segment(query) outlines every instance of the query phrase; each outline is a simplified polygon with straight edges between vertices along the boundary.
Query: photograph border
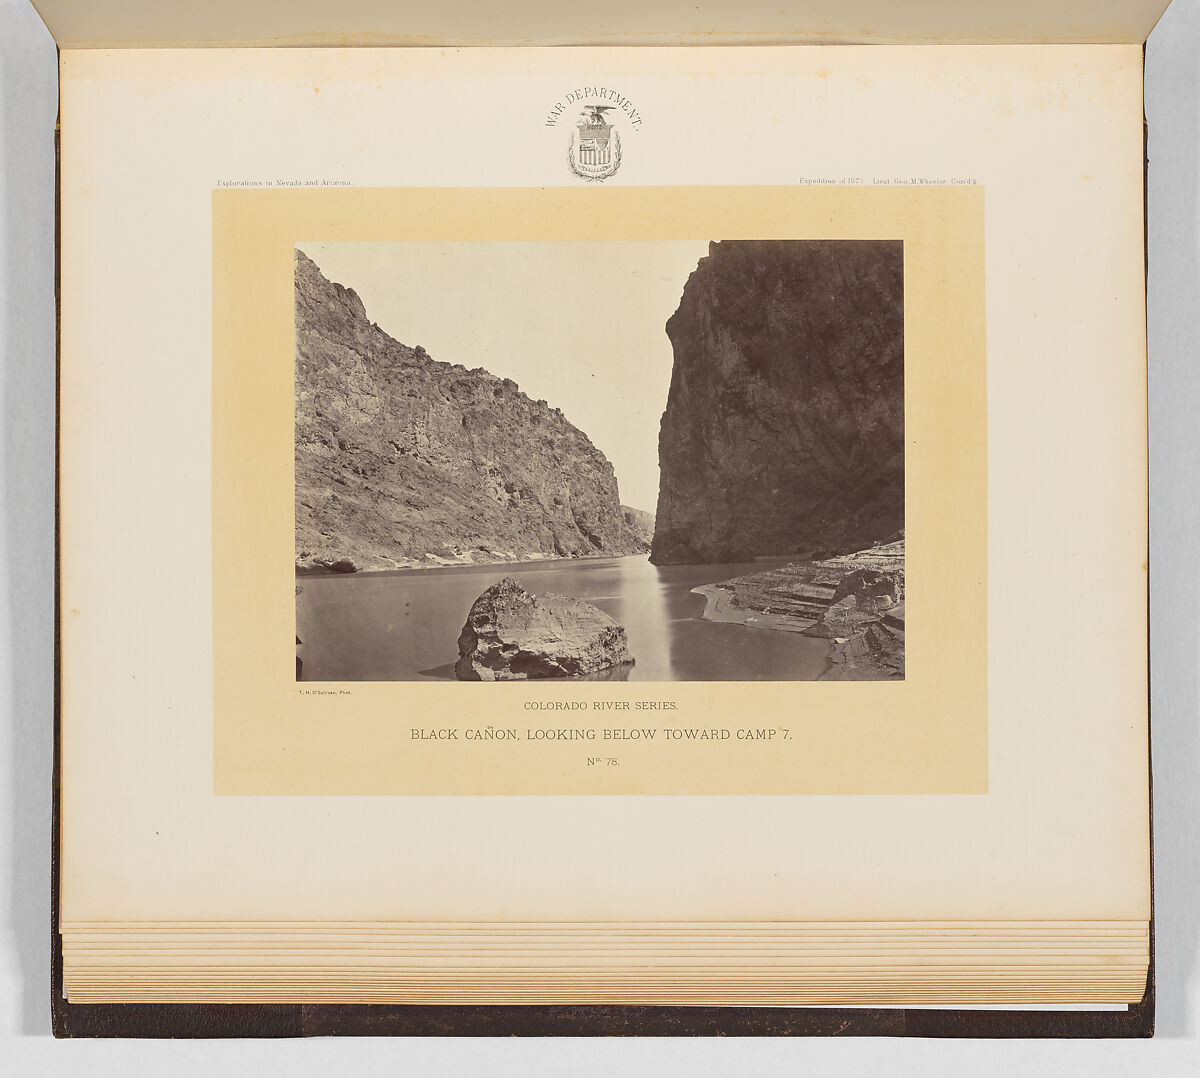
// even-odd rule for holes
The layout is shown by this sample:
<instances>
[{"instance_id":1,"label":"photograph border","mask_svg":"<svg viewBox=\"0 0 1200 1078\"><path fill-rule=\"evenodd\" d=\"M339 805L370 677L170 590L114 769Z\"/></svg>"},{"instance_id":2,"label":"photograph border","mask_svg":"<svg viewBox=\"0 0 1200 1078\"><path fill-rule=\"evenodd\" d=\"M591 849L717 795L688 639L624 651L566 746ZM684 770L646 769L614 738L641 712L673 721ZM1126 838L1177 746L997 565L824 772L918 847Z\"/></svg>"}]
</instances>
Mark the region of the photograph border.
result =
<instances>
[{"instance_id":1,"label":"photograph border","mask_svg":"<svg viewBox=\"0 0 1200 1078\"><path fill-rule=\"evenodd\" d=\"M987 471L983 187L906 188L772 187L722 188L217 190L213 194L213 454L214 790L219 794L410 794L421 795L986 793L987 787ZM788 724L795 749L731 753L729 743L645 745L623 755L621 768L585 771L579 744L451 740L413 750L412 728L524 728L529 700L546 699L547 684L509 683L501 690L460 683L301 683L294 682L294 404L293 249L303 241L538 241L711 239L901 239L905 245L906 615L906 679L902 682L711 682L554 684L554 699L673 702L676 725Z\"/></svg>"}]
</instances>

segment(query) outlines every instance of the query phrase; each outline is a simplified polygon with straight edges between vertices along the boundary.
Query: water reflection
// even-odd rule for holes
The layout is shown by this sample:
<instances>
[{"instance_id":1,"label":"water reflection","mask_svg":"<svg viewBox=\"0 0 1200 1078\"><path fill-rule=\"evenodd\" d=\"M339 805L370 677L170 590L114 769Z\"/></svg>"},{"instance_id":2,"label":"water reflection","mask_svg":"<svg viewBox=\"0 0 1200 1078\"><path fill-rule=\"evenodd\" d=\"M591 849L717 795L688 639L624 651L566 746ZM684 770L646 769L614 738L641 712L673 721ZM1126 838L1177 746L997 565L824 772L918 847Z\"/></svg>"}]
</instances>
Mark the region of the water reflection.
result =
<instances>
[{"instance_id":1,"label":"water reflection","mask_svg":"<svg viewBox=\"0 0 1200 1078\"><path fill-rule=\"evenodd\" d=\"M459 632L475 597L504 576L512 576L532 593L559 592L591 601L625 626L635 663L571 680L610 681L751 680L812 680L823 671L830 646L825 642L797 634L703 621L704 600L690 589L764 568L767 563L654 567L646 556L484 566L305 578L297 600L297 633L305 643L297 648L306 681L391 681L452 679Z\"/></svg>"}]
</instances>

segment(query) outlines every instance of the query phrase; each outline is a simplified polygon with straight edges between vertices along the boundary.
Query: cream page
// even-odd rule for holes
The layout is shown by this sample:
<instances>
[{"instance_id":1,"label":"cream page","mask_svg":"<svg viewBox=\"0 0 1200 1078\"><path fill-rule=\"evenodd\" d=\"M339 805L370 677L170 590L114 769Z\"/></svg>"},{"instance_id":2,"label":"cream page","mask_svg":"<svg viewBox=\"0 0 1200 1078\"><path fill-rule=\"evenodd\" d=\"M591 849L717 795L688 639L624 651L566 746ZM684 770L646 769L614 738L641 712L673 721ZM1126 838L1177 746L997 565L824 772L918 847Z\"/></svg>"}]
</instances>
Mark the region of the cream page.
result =
<instances>
[{"instance_id":1,"label":"cream page","mask_svg":"<svg viewBox=\"0 0 1200 1078\"><path fill-rule=\"evenodd\" d=\"M69 52L62 53L61 381L62 920L1141 920L1149 917L1146 667L1146 443L1140 48L1133 46L664 48L660 49L321 49ZM223 279L214 258L214 207L229 192L296 189L563 189L600 195L646 188L727 188L752 207L754 188L820 189L839 214L859 212L844 188L973 187L982 193L986 351L986 541L973 587L986 595L986 663L971 678L986 706L986 744L963 792L857 793L850 747L843 793L409 795L372 788L296 796L220 782L215 756L214 623L214 517L214 300ZM597 86L615 91L637 111L618 173L593 185L569 171L555 106ZM723 726L755 722L745 694L726 684L697 706ZM870 748L853 707L826 723L831 744ZM938 688L939 624L923 625L924 683ZM291 301L290 280L262 280L265 320ZM897 762L938 756L949 743L910 741L896 748ZM335 243L351 236L295 235L296 243ZM821 713L809 706L801 718L820 739ZM291 588L291 565L262 567ZM263 416L291 403L265 398ZM948 665L959 642L945 634ZM293 496L285 466L280 498Z\"/></svg>"}]
</instances>

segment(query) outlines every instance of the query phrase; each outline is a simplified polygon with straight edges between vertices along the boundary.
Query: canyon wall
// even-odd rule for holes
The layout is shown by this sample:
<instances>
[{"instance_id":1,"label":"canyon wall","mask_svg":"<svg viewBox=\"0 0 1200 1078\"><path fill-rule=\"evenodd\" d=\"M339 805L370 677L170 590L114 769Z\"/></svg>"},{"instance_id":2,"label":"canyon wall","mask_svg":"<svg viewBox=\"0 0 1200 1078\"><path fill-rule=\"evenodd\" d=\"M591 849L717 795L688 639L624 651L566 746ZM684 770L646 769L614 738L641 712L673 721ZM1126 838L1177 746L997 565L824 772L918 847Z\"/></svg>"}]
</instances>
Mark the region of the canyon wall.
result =
<instances>
[{"instance_id":1,"label":"canyon wall","mask_svg":"<svg viewBox=\"0 0 1200 1078\"><path fill-rule=\"evenodd\" d=\"M547 557L612 556L647 550L645 522L630 521L619 500L617 482L610 461L558 409L522 394L515 383L485 371L436 361L421 348L402 345L370 321L357 293L325 278L313 260L298 250L295 257L296 378L295 393L296 569L368 570ZM504 342L486 342L492 350Z\"/></svg>"},{"instance_id":2,"label":"canyon wall","mask_svg":"<svg viewBox=\"0 0 1200 1078\"><path fill-rule=\"evenodd\" d=\"M894 537L904 526L904 378L903 251L901 241L735 241L714 242L685 285L679 307L665 326L674 350L673 376L660 430L660 489L651 557L656 564L729 562L774 555L814 556L856 550Z\"/></svg>"}]
</instances>

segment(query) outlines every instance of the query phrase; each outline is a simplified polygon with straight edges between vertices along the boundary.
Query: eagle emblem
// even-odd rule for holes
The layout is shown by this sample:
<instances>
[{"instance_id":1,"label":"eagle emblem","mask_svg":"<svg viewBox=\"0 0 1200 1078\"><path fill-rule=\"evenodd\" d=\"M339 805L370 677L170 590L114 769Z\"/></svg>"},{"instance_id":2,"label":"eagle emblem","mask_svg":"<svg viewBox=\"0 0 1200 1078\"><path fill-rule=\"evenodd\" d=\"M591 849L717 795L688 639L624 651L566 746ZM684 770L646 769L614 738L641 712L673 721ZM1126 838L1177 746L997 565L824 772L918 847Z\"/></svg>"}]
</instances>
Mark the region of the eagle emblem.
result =
<instances>
[{"instance_id":1,"label":"eagle emblem","mask_svg":"<svg viewBox=\"0 0 1200 1078\"><path fill-rule=\"evenodd\" d=\"M568 167L573 174L589 182L603 181L615 174L621 163L621 144L619 132L605 117L605 113L612 110L614 106L595 105L589 104L584 109L571 132L567 158Z\"/></svg>"}]
</instances>

